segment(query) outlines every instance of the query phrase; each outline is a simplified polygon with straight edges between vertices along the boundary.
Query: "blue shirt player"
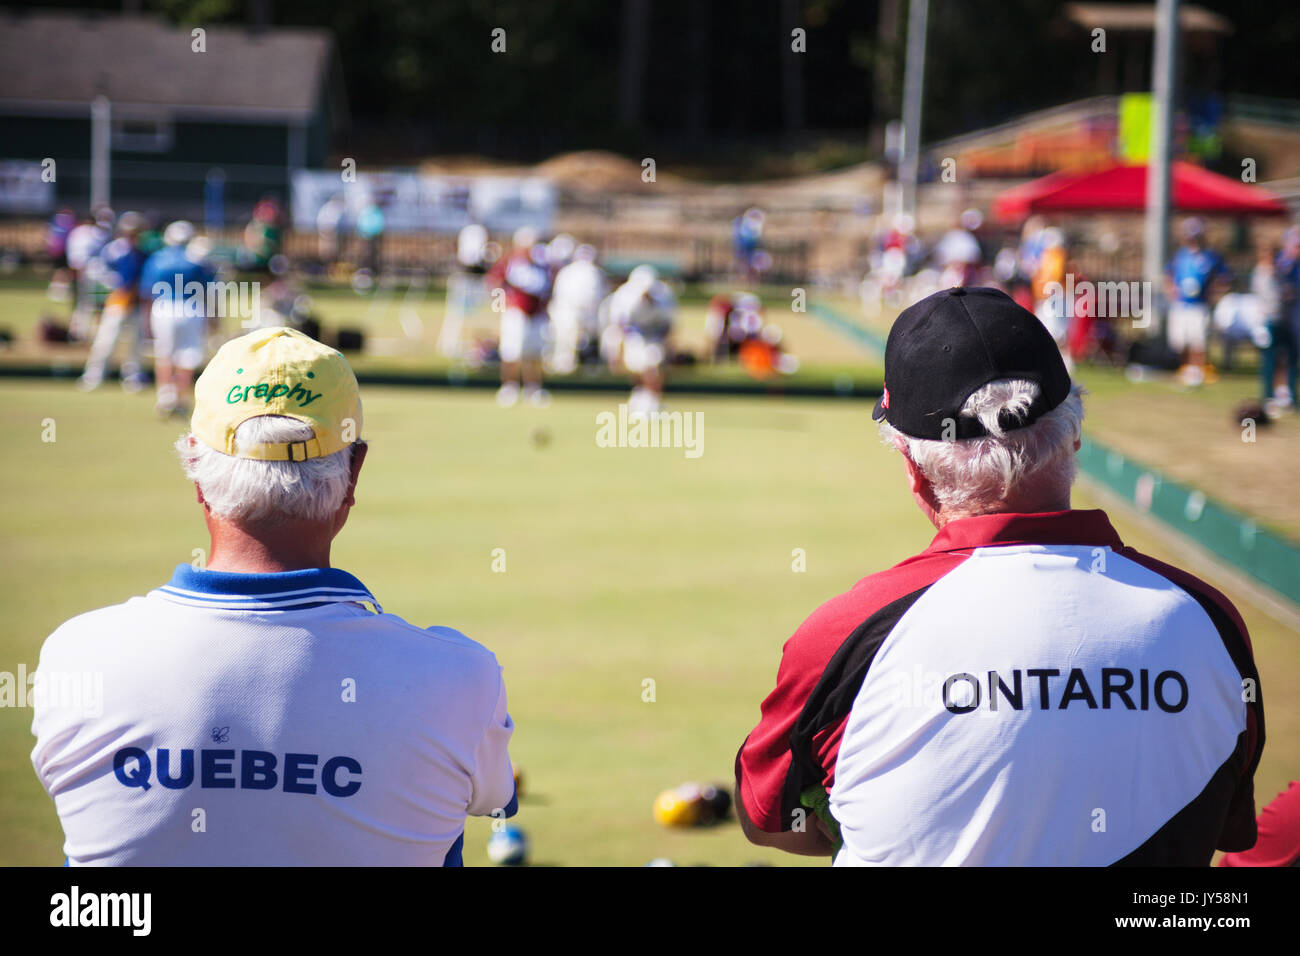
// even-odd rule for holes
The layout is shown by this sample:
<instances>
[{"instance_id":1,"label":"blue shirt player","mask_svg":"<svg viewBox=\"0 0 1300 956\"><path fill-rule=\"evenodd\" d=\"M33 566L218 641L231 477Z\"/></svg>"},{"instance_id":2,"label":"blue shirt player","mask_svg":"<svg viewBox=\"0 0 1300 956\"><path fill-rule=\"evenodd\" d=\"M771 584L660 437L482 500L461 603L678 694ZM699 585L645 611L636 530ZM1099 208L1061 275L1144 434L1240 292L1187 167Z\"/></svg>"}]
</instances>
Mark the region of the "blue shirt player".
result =
<instances>
[{"instance_id":1,"label":"blue shirt player","mask_svg":"<svg viewBox=\"0 0 1300 956\"><path fill-rule=\"evenodd\" d=\"M1179 378L1185 385L1198 386L1206 381L1206 353L1210 319L1209 293L1216 281L1230 279L1230 273L1223 259L1204 244L1204 226L1200 219L1190 218L1182 224L1183 245L1176 252L1167 270L1171 303L1169 311L1167 334L1169 347L1182 357L1184 363L1179 372Z\"/></svg>"},{"instance_id":2,"label":"blue shirt player","mask_svg":"<svg viewBox=\"0 0 1300 956\"><path fill-rule=\"evenodd\" d=\"M213 282L215 274L201 256L194 254L194 226L183 220L171 223L164 232L164 245L151 255L142 269L139 281L141 302L150 303L148 315L154 340L156 395L156 410L161 417L186 414L192 402L194 373L205 360L209 314L221 311ZM229 307L229 297L221 297L221 303Z\"/></svg>"}]
</instances>

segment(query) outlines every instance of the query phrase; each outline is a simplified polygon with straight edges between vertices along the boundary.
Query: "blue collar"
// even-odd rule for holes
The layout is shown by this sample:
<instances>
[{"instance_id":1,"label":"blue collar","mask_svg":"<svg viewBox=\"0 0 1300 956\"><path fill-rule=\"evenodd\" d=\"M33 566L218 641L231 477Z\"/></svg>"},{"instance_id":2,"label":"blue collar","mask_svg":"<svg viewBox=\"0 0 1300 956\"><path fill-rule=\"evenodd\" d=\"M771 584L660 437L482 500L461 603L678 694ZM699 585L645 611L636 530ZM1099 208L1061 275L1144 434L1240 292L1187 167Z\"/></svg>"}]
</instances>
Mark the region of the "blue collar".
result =
<instances>
[{"instance_id":1,"label":"blue collar","mask_svg":"<svg viewBox=\"0 0 1300 956\"><path fill-rule=\"evenodd\" d=\"M260 574L199 570L188 564L179 564L169 582L153 592L173 602L194 606L240 610L298 610L336 603L369 603L382 612L375 598L357 578L335 567Z\"/></svg>"}]
</instances>

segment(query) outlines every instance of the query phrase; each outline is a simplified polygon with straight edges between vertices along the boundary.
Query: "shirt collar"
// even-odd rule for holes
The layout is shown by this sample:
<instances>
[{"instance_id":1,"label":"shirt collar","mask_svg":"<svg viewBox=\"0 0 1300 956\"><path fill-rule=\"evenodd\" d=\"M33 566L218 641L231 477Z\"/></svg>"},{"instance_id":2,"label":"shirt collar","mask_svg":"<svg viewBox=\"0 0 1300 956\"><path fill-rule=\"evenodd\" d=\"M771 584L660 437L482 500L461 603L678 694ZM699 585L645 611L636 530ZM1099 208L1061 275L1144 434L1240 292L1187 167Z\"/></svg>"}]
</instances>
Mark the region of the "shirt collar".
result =
<instances>
[{"instance_id":1,"label":"shirt collar","mask_svg":"<svg viewBox=\"0 0 1300 956\"><path fill-rule=\"evenodd\" d=\"M1021 544L1062 544L1104 546L1118 551L1124 546L1103 510L1095 509L1024 514L1012 513L989 514L955 519L940 529L925 553L950 552L989 546Z\"/></svg>"},{"instance_id":2,"label":"shirt collar","mask_svg":"<svg viewBox=\"0 0 1300 956\"><path fill-rule=\"evenodd\" d=\"M194 606L239 610L297 610L337 603L370 603L379 611L383 611L369 590L353 575L336 568L320 568L271 573L240 573L200 570L188 564L179 564L169 582L152 593L174 602Z\"/></svg>"}]
</instances>

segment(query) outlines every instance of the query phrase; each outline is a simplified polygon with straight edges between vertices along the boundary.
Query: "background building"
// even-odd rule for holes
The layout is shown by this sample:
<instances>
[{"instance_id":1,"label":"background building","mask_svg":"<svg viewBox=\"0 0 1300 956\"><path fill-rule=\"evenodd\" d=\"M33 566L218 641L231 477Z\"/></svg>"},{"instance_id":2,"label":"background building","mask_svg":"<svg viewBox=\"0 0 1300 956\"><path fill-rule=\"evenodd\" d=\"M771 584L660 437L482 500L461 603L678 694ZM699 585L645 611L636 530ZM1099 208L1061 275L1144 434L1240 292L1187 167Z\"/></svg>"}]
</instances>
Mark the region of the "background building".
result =
<instances>
[{"instance_id":1,"label":"background building","mask_svg":"<svg viewBox=\"0 0 1300 956\"><path fill-rule=\"evenodd\" d=\"M89 201L91 103L100 94L111 103L111 198L116 206L157 209L165 215L204 219L204 184L211 178L222 183L226 220L242 218L266 192L287 198L292 170L324 165L333 135L348 121L343 76L330 30L314 28L207 27L199 34L148 15L9 11L0 14L0 152L6 159L40 161L48 157L56 160L56 203L83 209Z\"/></svg>"}]
</instances>

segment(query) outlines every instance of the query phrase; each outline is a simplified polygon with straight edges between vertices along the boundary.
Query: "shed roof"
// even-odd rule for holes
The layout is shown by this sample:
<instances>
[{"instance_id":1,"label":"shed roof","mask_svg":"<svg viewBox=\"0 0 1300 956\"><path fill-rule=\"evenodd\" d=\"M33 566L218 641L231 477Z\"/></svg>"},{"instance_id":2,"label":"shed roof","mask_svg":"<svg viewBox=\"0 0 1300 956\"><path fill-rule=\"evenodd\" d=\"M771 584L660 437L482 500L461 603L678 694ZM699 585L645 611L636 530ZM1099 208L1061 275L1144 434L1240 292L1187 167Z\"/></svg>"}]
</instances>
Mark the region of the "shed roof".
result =
<instances>
[{"instance_id":1,"label":"shed roof","mask_svg":"<svg viewBox=\"0 0 1300 956\"><path fill-rule=\"evenodd\" d=\"M98 94L107 95L117 107L165 108L172 116L201 115L270 119L276 117L304 119L315 113L331 63L333 41L329 31L311 28L270 28L258 30L240 26L206 26L205 52L194 52L190 27L174 26L153 16L137 14L0 10L0 107L25 112L81 114Z\"/></svg>"}]
</instances>

